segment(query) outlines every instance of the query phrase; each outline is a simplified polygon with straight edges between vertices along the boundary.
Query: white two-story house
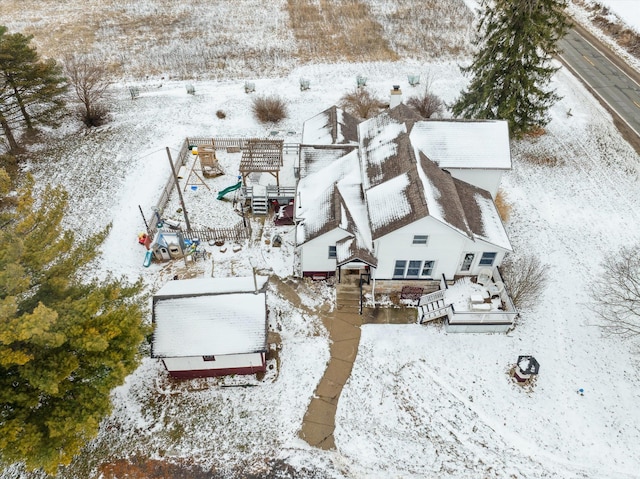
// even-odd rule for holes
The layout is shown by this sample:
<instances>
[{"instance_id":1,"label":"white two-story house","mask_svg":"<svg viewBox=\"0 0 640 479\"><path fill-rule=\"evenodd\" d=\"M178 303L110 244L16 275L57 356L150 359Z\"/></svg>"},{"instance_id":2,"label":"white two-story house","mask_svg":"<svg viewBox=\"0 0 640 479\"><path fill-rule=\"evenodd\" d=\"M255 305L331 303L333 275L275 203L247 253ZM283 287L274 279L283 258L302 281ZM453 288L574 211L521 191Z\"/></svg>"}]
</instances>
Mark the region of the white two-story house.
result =
<instances>
[{"instance_id":1,"label":"white two-story house","mask_svg":"<svg viewBox=\"0 0 640 479\"><path fill-rule=\"evenodd\" d=\"M480 269L497 267L512 248L494 203L502 173L511 169L508 128L506 121L476 121L422 120L408 106L401 105L360 123L334 106L309 120L304 125L296 203L298 275L326 278L347 269L367 269L373 280L413 279L418 280L436 280L464 275L477 275Z\"/></svg>"}]
</instances>

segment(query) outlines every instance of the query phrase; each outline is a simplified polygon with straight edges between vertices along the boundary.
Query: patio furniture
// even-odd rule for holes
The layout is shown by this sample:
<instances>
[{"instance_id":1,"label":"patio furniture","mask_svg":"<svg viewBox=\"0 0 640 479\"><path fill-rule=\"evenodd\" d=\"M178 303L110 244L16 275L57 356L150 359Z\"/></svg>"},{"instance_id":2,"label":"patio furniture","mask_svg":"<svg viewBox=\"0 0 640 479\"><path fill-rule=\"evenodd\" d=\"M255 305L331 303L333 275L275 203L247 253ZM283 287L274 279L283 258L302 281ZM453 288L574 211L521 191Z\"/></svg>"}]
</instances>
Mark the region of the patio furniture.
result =
<instances>
[{"instance_id":1,"label":"patio furniture","mask_svg":"<svg viewBox=\"0 0 640 479\"><path fill-rule=\"evenodd\" d=\"M477 283L482 285L485 286L492 282L493 269L489 268L481 268L478 273L476 280Z\"/></svg>"},{"instance_id":2,"label":"patio furniture","mask_svg":"<svg viewBox=\"0 0 640 479\"><path fill-rule=\"evenodd\" d=\"M504 290L504 283L499 281L494 283L490 283L486 286L487 290L492 298L498 296L502 295L501 294Z\"/></svg>"},{"instance_id":3,"label":"patio furniture","mask_svg":"<svg viewBox=\"0 0 640 479\"><path fill-rule=\"evenodd\" d=\"M470 306L470 310L473 311L481 311L486 312L491 311L492 307L492 305L488 303L483 303L479 304L471 303Z\"/></svg>"},{"instance_id":4,"label":"patio furniture","mask_svg":"<svg viewBox=\"0 0 640 479\"><path fill-rule=\"evenodd\" d=\"M477 294L472 294L470 295L470 299L472 304L477 304L484 303L484 299L482 295L483 294L475 293Z\"/></svg>"}]
</instances>

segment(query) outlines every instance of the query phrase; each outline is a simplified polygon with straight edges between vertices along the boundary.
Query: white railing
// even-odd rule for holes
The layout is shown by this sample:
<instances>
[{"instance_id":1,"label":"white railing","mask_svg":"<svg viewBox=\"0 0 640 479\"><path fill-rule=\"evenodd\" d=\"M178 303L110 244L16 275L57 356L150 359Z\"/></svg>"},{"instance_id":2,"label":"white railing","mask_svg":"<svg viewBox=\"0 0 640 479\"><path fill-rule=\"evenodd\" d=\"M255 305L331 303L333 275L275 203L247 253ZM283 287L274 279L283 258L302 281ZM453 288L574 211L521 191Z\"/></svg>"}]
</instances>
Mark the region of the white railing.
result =
<instances>
[{"instance_id":1,"label":"white railing","mask_svg":"<svg viewBox=\"0 0 640 479\"><path fill-rule=\"evenodd\" d=\"M419 305L422 305L426 303L437 302L435 301L443 300L445 291L443 290L437 290L437 291L421 296L419 300Z\"/></svg>"},{"instance_id":2,"label":"white railing","mask_svg":"<svg viewBox=\"0 0 640 479\"><path fill-rule=\"evenodd\" d=\"M446 279L443 275L440 281L440 290L420 297L419 306L421 306L442 300L446 304L440 308L436 308L430 311L423 307L419 307L420 313L419 323L421 323L442 317L446 315L450 325L510 325L514 323L518 313L510 297L506 288L500 293L500 298L504 305L504 310L495 310L483 312L473 311L456 311L453 305L447 304L444 298L447 287L447 283ZM494 268L493 275L493 281L502 281L498 268Z\"/></svg>"},{"instance_id":3,"label":"white railing","mask_svg":"<svg viewBox=\"0 0 640 479\"><path fill-rule=\"evenodd\" d=\"M517 312L499 311L493 311L482 313L467 311L455 311L455 308L449 318L449 323L453 325L458 324L512 324L517 316Z\"/></svg>"}]
</instances>

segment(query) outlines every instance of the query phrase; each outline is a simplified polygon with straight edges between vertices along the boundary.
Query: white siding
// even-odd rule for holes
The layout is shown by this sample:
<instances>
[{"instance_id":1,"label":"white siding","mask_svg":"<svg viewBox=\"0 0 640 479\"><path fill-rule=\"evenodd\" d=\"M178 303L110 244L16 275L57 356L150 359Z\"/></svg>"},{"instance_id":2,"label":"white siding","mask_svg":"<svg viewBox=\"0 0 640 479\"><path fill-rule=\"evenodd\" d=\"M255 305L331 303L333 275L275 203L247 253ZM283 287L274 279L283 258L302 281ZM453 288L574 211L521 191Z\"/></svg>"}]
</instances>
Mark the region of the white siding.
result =
<instances>
[{"instance_id":1,"label":"white siding","mask_svg":"<svg viewBox=\"0 0 640 479\"><path fill-rule=\"evenodd\" d=\"M466 182L489 192L494 200L499 189L502 175L504 170L498 169L482 169L460 168L448 168L447 170L455 178Z\"/></svg>"},{"instance_id":2,"label":"white siding","mask_svg":"<svg viewBox=\"0 0 640 479\"><path fill-rule=\"evenodd\" d=\"M337 228L318 237L300 246L300 259L303 272L318 271L336 271L336 258L329 259L328 254L329 246L335 246L336 242L348 236L344 230Z\"/></svg>"},{"instance_id":3,"label":"white siding","mask_svg":"<svg viewBox=\"0 0 640 479\"><path fill-rule=\"evenodd\" d=\"M195 371L221 369L256 367L262 367L262 353L250 353L248 354L226 355L215 356L215 361L205 361L202 356L174 358L163 358L164 363L168 371Z\"/></svg>"},{"instance_id":4,"label":"white siding","mask_svg":"<svg viewBox=\"0 0 640 479\"><path fill-rule=\"evenodd\" d=\"M483 253L488 252L493 252L497 253L496 257L492 266L494 268L501 265L506 253L504 249L498 247L480 240L473 241L467 240L459 254L456 274L469 275L477 275L479 270L485 266L479 266L479 263ZM474 259L469 271L463 272L459 270L462 264L463 258L466 253L474 253Z\"/></svg>"},{"instance_id":5,"label":"white siding","mask_svg":"<svg viewBox=\"0 0 640 479\"><path fill-rule=\"evenodd\" d=\"M452 278L457 270L460 254L466 242L466 236L429 216L412 224L391 233L375 241L375 249L378 260L378 266L375 271L375 279L392 279L396 260L435 260L436 264L432 275L433 279L439 279L444 273L447 278ZM413 239L415 235L429 235L427 245L413 245Z\"/></svg>"},{"instance_id":6,"label":"white siding","mask_svg":"<svg viewBox=\"0 0 640 479\"><path fill-rule=\"evenodd\" d=\"M499 266L504 258L506 250L480 240L473 241L464 234L446 225L431 217L427 217L412 224L386 235L375 242L375 249L378 260L378 266L374 271L375 279L393 279L395 260L419 260L423 261L436 260L435 268L432 274L433 279L440 279L443 273L448 280L459 274L476 275L481 267L478 265L483 252L493 252L497 253L493 266ZM460 271L463 258L466 253L474 253L474 259L470 270L466 272ZM429 235L427 245L413 245L413 239L415 235Z\"/></svg>"}]
</instances>

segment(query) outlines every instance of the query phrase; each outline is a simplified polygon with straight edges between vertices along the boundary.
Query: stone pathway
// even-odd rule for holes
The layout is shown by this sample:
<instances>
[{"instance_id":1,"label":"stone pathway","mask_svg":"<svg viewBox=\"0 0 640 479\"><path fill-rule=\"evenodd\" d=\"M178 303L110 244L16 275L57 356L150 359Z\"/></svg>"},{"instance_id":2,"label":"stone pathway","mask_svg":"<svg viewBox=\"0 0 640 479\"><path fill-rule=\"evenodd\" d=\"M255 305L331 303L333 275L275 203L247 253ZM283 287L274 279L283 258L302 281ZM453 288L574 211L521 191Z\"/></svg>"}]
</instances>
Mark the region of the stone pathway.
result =
<instances>
[{"instance_id":1,"label":"stone pathway","mask_svg":"<svg viewBox=\"0 0 640 479\"><path fill-rule=\"evenodd\" d=\"M324 374L317 387L304 417L299 436L311 445L323 449L335 449L335 445L333 433L335 428L335 415L339 398L343 387L350 375L357 354L360 338L360 327L362 323L362 317L359 313L359 289L356 285L338 284L336 294L336 309L323 317L323 322L329 333L331 342L330 349L330 359Z\"/></svg>"}]
</instances>

